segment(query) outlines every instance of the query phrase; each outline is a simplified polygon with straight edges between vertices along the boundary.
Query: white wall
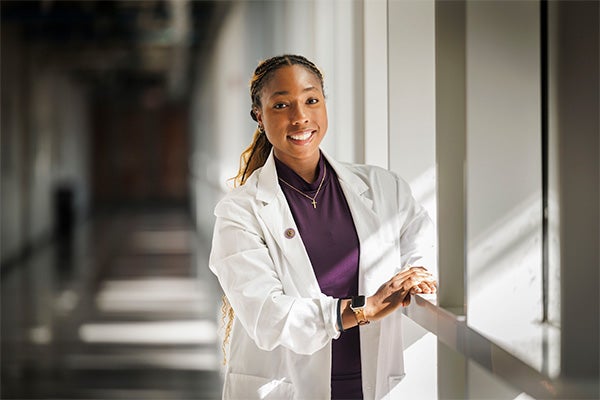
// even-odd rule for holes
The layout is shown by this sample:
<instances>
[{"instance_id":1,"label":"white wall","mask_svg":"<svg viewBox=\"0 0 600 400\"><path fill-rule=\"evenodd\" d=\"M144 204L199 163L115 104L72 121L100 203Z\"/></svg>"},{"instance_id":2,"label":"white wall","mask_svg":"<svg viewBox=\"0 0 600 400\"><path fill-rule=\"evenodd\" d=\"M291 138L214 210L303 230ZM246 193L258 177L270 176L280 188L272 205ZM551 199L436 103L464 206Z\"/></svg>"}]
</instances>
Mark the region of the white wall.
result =
<instances>
[{"instance_id":1,"label":"white wall","mask_svg":"<svg viewBox=\"0 0 600 400\"><path fill-rule=\"evenodd\" d=\"M361 33L359 28L362 24L362 18L359 7L361 4L357 1L336 0L315 2L315 23L316 37L320 39L315 41L315 59L324 74L329 120L329 132L322 143L323 148L341 161L356 162L363 160L363 147L362 130L364 125L362 109L363 105L362 98L357 94L362 92L363 81L361 63L356 61L362 57L362 50Z\"/></svg>"},{"instance_id":2,"label":"white wall","mask_svg":"<svg viewBox=\"0 0 600 400\"><path fill-rule=\"evenodd\" d=\"M434 222L436 222L435 179L435 69L434 4L433 0L390 0L388 7L388 63L389 131L389 169L397 173L409 182L417 201L424 205ZM432 253L431 262L436 259Z\"/></svg>"}]
</instances>

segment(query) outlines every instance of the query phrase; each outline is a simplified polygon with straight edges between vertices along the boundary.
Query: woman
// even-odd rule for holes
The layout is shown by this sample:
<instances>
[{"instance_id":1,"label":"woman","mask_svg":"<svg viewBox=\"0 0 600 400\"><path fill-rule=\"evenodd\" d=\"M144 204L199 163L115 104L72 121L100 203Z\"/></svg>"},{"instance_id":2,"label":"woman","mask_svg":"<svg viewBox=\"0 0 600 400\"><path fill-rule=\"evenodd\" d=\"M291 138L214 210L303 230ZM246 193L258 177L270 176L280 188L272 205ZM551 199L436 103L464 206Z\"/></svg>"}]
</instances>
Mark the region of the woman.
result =
<instances>
[{"instance_id":1,"label":"woman","mask_svg":"<svg viewBox=\"0 0 600 400\"><path fill-rule=\"evenodd\" d=\"M215 207L216 222L209 267L215 273L232 308L233 324L226 332L230 339L223 398L346 399L378 399L384 397L404 375L398 307L409 304L411 293L435 293L437 283L424 267L410 267L419 257L419 241L431 222L426 213L414 200L407 184L391 172L380 168L336 162L319 148L328 126L322 74L314 64L301 56L285 55L266 60L257 66L251 84L252 118L259 124L252 144L242 155L237 187Z\"/></svg>"}]
</instances>

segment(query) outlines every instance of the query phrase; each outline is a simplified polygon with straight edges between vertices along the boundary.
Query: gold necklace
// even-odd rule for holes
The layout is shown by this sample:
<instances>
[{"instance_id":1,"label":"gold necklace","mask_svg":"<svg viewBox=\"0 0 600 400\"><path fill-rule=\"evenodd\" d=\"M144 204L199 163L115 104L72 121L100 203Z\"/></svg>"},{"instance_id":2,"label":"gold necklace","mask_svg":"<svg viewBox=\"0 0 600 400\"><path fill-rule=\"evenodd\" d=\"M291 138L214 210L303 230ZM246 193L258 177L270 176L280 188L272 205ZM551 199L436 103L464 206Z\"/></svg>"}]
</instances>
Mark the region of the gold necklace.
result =
<instances>
[{"instance_id":1,"label":"gold necklace","mask_svg":"<svg viewBox=\"0 0 600 400\"><path fill-rule=\"evenodd\" d=\"M278 179L281 180L281 181L292 189L296 191L311 200L312 204L315 209L317 208L317 204L316 199L323 184L326 174L326 168L324 171L323 177L318 187L314 197L312 197L303 192L281 178Z\"/></svg>"}]
</instances>

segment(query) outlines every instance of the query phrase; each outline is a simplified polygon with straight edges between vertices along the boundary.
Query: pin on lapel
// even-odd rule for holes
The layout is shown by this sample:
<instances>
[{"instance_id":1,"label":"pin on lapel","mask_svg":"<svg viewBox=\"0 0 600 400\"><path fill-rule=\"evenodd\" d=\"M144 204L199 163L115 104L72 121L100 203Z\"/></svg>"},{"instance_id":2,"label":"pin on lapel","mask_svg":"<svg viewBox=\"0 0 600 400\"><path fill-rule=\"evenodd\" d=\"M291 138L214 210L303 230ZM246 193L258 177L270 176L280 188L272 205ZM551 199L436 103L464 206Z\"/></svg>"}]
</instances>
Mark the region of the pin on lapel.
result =
<instances>
[{"instance_id":1,"label":"pin on lapel","mask_svg":"<svg viewBox=\"0 0 600 400\"><path fill-rule=\"evenodd\" d=\"M285 230L284 234L287 239L292 239L295 235L295 230L291 228L289 228Z\"/></svg>"}]
</instances>

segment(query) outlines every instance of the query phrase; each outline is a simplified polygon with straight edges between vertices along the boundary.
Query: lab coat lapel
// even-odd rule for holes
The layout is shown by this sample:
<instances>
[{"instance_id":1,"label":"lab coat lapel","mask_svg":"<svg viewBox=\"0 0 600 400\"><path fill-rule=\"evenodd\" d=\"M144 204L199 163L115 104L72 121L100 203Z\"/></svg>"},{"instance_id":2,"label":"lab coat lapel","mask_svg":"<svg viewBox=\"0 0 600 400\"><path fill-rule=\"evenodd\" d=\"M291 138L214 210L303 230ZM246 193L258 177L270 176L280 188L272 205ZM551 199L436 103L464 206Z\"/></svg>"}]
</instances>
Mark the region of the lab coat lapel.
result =
<instances>
[{"instance_id":1,"label":"lab coat lapel","mask_svg":"<svg viewBox=\"0 0 600 400\"><path fill-rule=\"evenodd\" d=\"M259 214L265 223L273 239L278 245L282 255L288 261L287 265L295 271L287 271L293 273L294 277L301 280L297 286L300 290L307 290L306 295L318 297L321 292L314 271L288 204L279 185L272 151L260 172L258 183L257 199L264 203L264 207L259 210ZM285 233L292 229L294 234L291 238ZM282 265L282 271L288 269Z\"/></svg>"},{"instance_id":2,"label":"lab coat lapel","mask_svg":"<svg viewBox=\"0 0 600 400\"><path fill-rule=\"evenodd\" d=\"M372 198L374 189L369 186L355 174L342 164L330 158L324 153L327 159L337 173L343 191L349 206L360 243L359 276L359 290L361 294L370 295L374 293L380 286L382 277L378 276L378 270L372 267L376 264L379 252L378 247L382 245L379 242L379 231L381 226L381 222L378 216L373 209L373 202Z\"/></svg>"}]
</instances>

